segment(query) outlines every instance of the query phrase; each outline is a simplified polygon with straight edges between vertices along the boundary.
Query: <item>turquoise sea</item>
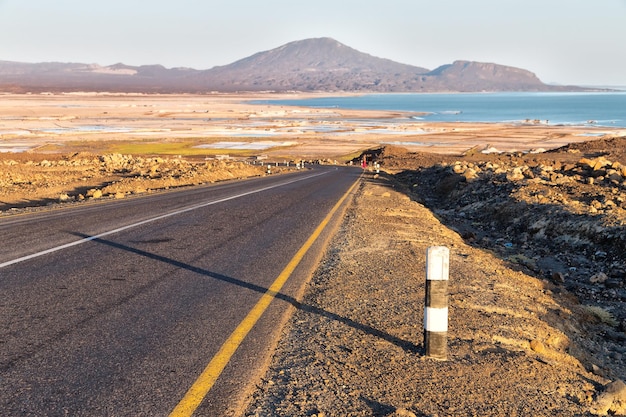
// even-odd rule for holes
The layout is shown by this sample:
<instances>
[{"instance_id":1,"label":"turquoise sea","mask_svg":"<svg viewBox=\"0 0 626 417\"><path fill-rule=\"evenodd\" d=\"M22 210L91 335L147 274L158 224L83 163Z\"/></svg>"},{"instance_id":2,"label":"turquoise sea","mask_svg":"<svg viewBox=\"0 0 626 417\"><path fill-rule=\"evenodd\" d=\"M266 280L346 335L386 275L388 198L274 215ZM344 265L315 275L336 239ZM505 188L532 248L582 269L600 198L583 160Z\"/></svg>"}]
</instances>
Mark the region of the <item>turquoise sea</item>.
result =
<instances>
[{"instance_id":1,"label":"turquoise sea","mask_svg":"<svg viewBox=\"0 0 626 417\"><path fill-rule=\"evenodd\" d=\"M256 101L256 103L324 108L335 108L416 112L413 118L430 122L515 122L537 121L552 125L571 125L617 127L626 127L626 92L542 93L465 93L443 94L373 94L354 96L341 96L291 100L278 100Z\"/></svg>"}]
</instances>

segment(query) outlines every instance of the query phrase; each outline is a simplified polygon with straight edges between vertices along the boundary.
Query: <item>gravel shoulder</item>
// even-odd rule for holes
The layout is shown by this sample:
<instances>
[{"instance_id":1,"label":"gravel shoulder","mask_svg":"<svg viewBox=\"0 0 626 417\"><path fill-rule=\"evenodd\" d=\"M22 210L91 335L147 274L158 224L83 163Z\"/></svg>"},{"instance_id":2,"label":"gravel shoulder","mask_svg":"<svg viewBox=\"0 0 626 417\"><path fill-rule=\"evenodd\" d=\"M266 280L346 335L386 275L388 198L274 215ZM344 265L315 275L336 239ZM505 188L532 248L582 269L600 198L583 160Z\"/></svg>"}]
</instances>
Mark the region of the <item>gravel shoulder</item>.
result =
<instances>
[{"instance_id":1,"label":"gravel shoulder","mask_svg":"<svg viewBox=\"0 0 626 417\"><path fill-rule=\"evenodd\" d=\"M606 386L619 375L601 364L607 364L582 341L602 325L583 308L575 296L550 281L532 276L495 252L467 243L460 234L440 222L430 209L412 199L391 176L370 174L363 181L327 254L311 281L302 301L284 331L267 372L254 393L244 414L248 416L390 416L581 416L619 411L621 393L602 396ZM438 245L450 247L450 309L448 338L449 356L447 362L425 358L423 348L423 316L426 249Z\"/></svg>"}]
</instances>

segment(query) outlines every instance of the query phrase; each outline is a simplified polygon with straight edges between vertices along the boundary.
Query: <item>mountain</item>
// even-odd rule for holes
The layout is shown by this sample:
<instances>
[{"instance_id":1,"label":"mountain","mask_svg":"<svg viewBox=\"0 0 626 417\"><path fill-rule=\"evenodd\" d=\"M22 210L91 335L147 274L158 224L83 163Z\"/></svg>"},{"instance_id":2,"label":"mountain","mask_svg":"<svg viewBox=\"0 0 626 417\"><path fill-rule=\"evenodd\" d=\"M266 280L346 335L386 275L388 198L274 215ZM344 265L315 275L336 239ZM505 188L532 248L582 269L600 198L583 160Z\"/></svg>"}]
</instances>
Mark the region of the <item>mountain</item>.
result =
<instances>
[{"instance_id":1,"label":"mountain","mask_svg":"<svg viewBox=\"0 0 626 417\"><path fill-rule=\"evenodd\" d=\"M205 71L197 78L224 89L237 88L256 90L294 90L309 91L313 90L334 91L360 91L364 90L389 91L409 79L428 72L428 69L403 64L365 54L329 38L321 38L292 42L278 48L256 54L228 65Z\"/></svg>"},{"instance_id":2,"label":"mountain","mask_svg":"<svg viewBox=\"0 0 626 417\"><path fill-rule=\"evenodd\" d=\"M425 68L403 64L357 51L331 38L316 38L292 42L274 49L258 53L227 65L205 70L186 68L166 68L160 65L129 66L121 63L109 66L74 63L39 63L33 64L5 61L0 61L0 91L15 92L105 91L114 92L172 93L204 93L212 91L267 91L438 92L521 91L550 91L581 90L577 87L550 86L543 83L531 71L490 63L457 61L431 71Z\"/></svg>"}]
</instances>

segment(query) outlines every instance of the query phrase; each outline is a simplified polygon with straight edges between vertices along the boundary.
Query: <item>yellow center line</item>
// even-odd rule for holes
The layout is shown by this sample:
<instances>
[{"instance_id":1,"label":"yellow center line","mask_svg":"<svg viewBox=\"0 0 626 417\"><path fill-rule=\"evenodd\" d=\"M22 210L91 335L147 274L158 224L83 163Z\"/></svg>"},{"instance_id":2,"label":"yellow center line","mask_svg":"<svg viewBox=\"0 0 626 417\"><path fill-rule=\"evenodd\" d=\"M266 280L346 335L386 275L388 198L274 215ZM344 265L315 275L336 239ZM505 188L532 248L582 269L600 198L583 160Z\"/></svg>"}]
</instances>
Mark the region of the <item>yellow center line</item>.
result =
<instances>
[{"instance_id":1,"label":"yellow center line","mask_svg":"<svg viewBox=\"0 0 626 417\"><path fill-rule=\"evenodd\" d=\"M170 417L192 416L236 351L247 335L282 288L297 266L330 221L333 216L359 182L355 181L322 221L261 298L223 344L219 350L171 413Z\"/></svg>"}]
</instances>

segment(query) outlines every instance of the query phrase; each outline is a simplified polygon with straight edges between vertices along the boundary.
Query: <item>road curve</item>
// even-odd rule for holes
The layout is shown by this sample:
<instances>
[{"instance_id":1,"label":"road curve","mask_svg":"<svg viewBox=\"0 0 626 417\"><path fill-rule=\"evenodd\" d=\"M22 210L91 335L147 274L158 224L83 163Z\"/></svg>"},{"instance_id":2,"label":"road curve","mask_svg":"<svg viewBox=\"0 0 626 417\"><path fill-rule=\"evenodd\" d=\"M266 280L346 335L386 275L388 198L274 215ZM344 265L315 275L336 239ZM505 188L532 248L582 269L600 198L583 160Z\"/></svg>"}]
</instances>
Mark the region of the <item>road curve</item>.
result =
<instances>
[{"instance_id":1,"label":"road curve","mask_svg":"<svg viewBox=\"0 0 626 417\"><path fill-rule=\"evenodd\" d=\"M0 250L0 409L3 415L167 416L176 408L216 354L283 271L329 213L359 177L359 169L322 167L309 171L192 188L149 196L0 219L0 229L4 244ZM330 225L307 251L267 309L228 360L219 378L194 408L196 415L218 416L236 413L247 390L258 376L286 314L318 260L330 229Z\"/></svg>"}]
</instances>

